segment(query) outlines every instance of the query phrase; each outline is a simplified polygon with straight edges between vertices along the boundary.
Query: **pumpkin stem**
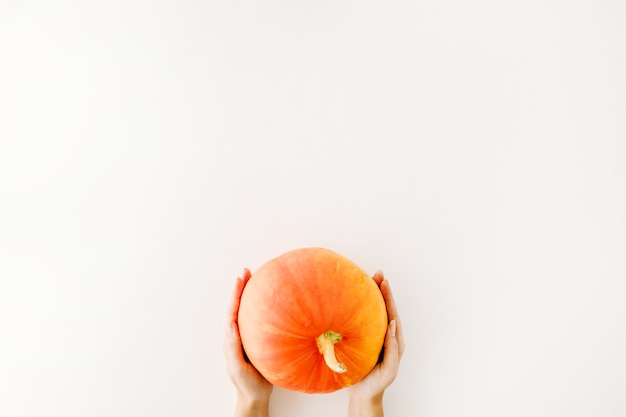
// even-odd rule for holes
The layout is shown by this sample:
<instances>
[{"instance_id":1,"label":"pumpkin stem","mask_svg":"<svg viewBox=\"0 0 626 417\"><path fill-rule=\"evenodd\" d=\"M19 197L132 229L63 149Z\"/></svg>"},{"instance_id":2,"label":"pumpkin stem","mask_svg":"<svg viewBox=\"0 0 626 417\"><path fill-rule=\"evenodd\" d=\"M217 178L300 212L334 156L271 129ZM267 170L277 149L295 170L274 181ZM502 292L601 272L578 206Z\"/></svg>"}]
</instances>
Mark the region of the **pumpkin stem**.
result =
<instances>
[{"instance_id":1,"label":"pumpkin stem","mask_svg":"<svg viewBox=\"0 0 626 417\"><path fill-rule=\"evenodd\" d=\"M323 355L326 364L333 372L340 373L345 373L347 370L345 366L337 361L334 349L334 344L338 343L341 339L342 335L329 330L316 338L317 345L319 352Z\"/></svg>"}]
</instances>

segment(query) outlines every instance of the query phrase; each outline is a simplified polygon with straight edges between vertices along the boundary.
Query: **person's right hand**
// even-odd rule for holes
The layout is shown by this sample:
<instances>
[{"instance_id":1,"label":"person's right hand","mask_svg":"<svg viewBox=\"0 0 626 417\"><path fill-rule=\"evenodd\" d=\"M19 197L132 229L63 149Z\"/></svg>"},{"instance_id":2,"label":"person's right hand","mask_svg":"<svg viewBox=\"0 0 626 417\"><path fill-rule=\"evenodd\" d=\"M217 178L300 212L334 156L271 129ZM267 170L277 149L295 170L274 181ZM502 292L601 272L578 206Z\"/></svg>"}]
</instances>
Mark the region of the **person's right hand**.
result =
<instances>
[{"instance_id":1,"label":"person's right hand","mask_svg":"<svg viewBox=\"0 0 626 417\"><path fill-rule=\"evenodd\" d=\"M273 389L273 385L267 381L245 357L237 323L239 306L242 292L251 275L249 270L245 269L242 277L237 279L227 318L223 347L225 355L228 374L237 390L238 398L235 416L266 416L268 412L269 399Z\"/></svg>"}]
</instances>

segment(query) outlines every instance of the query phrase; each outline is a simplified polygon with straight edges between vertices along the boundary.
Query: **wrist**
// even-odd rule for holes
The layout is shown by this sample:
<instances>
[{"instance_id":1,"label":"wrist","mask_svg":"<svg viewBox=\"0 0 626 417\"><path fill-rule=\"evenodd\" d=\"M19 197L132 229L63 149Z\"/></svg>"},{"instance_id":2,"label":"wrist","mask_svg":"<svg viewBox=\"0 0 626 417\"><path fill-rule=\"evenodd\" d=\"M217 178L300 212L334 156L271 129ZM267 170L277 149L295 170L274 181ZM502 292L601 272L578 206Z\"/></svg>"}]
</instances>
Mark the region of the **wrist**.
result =
<instances>
[{"instance_id":1,"label":"wrist","mask_svg":"<svg viewBox=\"0 0 626 417\"><path fill-rule=\"evenodd\" d=\"M381 393L373 396L361 397L349 395L348 408L348 417L384 417L383 404L383 391Z\"/></svg>"},{"instance_id":2,"label":"wrist","mask_svg":"<svg viewBox=\"0 0 626 417\"><path fill-rule=\"evenodd\" d=\"M237 403L235 413L235 417L269 417L269 396L248 396L238 392Z\"/></svg>"}]
</instances>

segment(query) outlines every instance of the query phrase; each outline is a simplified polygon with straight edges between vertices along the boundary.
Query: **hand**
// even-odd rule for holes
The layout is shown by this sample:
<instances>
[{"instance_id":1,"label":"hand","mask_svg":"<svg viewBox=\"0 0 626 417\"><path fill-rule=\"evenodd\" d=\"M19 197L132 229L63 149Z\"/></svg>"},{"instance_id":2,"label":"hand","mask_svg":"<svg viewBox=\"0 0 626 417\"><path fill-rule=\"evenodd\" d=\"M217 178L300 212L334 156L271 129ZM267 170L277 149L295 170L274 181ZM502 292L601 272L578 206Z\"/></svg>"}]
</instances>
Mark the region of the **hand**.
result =
<instances>
[{"instance_id":1,"label":"hand","mask_svg":"<svg viewBox=\"0 0 626 417\"><path fill-rule=\"evenodd\" d=\"M250 270L244 269L242 277L237 279L230 307L228 313L223 345L229 377L237 389L238 399L235 415L236 417L259 416L268 416L269 400L274 385L267 381L245 357L237 323L239 306L242 292L251 275Z\"/></svg>"},{"instance_id":2,"label":"hand","mask_svg":"<svg viewBox=\"0 0 626 417\"><path fill-rule=\"evenodd\" d=\"M396 305L388 281L384 279L383 273L379 271L372 277L378 285L385 301L389 322L384 343L384 349L382 361L376 365L366 377L356 384L348 388L349 397L348 416L383 416L382 399L384 391L396 378L399 368L399 364L405 348L401 324Z\"/></svg>"}]
</instances>

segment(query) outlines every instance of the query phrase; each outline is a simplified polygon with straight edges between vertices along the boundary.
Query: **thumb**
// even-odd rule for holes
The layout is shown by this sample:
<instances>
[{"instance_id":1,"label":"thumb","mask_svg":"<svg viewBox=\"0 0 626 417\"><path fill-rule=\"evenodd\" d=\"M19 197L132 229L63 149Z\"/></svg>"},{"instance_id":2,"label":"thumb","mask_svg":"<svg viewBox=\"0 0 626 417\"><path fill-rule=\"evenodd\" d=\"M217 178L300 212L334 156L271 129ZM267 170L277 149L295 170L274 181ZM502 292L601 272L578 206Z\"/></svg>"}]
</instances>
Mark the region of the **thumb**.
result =
<instances>
[{"instance_id":1,"label":"thumb","mask_svg":"<svg viewBox=\"0 0 626 417\"><path fill-rule=\"evenodd\" d=\"M235 322L228 322L225 327L225 333L223 347L224 352L228 364L233 365L242 361L243 361L243 352L241 342L237 325Z\"/></svg>"},{"instance_id":2,"label":"thumb","mask_svg":"<svg viewBox=\"0 0 626 417\"><path fill-rule=\"evenodd\" d=\"M385 371L393 372L396 373L399 366L399 346L396 334L397 326L396 320L391 320L388 326L384 344L384 349L382 365L385 369Z\"/></svg>"}]
</instances>

